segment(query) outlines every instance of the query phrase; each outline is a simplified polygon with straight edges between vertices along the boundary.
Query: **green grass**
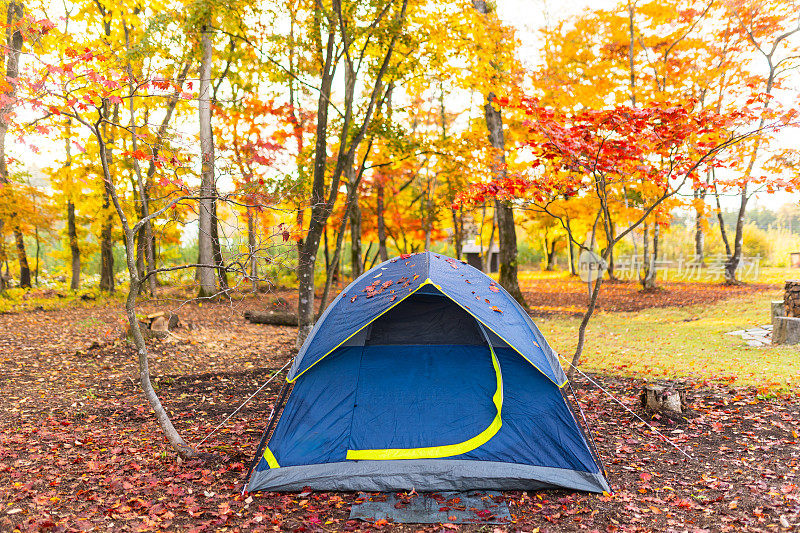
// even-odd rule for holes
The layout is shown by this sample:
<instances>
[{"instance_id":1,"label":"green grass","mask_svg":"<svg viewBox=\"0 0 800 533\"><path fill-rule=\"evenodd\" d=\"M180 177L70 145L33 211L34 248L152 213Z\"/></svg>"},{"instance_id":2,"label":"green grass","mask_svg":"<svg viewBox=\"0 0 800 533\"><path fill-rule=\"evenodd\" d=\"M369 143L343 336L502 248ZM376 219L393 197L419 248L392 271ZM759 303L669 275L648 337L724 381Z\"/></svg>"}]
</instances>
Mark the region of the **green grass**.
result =
<instances>
[{"instance_id":1,"label":"green grass","mask_svg":"<svg viewBox=\"0 0 800 533\"><path fill-rule=\"evenodd\" d=\"M765 291L709 305L651 309L627 313L598 313L590 321L582 361L582 370L613 374L630 375L651 379L688 378L696 382L711 381L756 387L765 391L788 392L800 385L800 347L788 346L749 347L741 337L724 334L729 331L769 324L770 300L782 299L780 291ZM536 320L553 348L565 355L574 353L580 318L550 318Z\"/></svg>"}]
</instances>

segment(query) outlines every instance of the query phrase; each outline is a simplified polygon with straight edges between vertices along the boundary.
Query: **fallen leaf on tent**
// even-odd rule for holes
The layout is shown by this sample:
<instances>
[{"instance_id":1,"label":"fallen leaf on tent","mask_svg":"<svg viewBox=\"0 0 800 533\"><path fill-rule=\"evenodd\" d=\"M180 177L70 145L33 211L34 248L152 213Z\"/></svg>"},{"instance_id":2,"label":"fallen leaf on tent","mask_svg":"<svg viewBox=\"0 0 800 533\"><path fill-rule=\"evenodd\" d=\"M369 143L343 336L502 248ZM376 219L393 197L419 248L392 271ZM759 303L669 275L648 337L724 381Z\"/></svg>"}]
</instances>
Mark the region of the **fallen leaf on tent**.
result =
<instances>
[{"instance_id":1,"label":"fallen leaf on tent","mask_svg":"<svg viewBox=\"0 0 800 533\"><path fill-rule=\"evenodd\" d=\"M396 294L394 297L393 295L390 299L390 301L395 301L397 297Z\"/></svg>"},{"instance_id":2,"label":"fallen leaf on tent","mask_svg":"<svg viewBox=\"0 0 800 533\"><path fill-rule=\"evenodd\" d=\"M492 310L501 314L504 312L496 306L492 306Z\"/></svg>"},{"instance_id":3,"label":"fallen leaf on tent","mask_svg":"<svg viewBox=\"0 0 800 533\"><path fill-rule=\"evenodd\" d=\"M378 274L374 276L374 278L378 278L378 277L382 276L383 272L379 272Z\"/></svg>"},{"instance_id":4,"label":"fallen leaf on tent","mask_svg":"<svg viewBox=\"0 0 800 533\"><path fill-rule=\"evenodd\" d=\"M484 299L486 304L490 304L490 300L488 299Z\"/></svg>"},{"instance_id":5,"label":"fallen leaf on tent","mask_svg":"<svg viewBox=\"0 0 800 533\"><path fill-rule=\"evenodd\" d=\"M494 285L490 285L490 290L496 293L499 293L499 289L498 287Z\"/></svg>"},{"instance_id":6,"label":"fallen leaf on tent","mask_svg":"<svg viewBox=\"0 0 800 533\"><path fill-rule=\"evenodd\" d=\"M407 259L411 257L411 254L401 254L400 257L400 259Z\"/></svg>"},{"instance_id":7,"label":"fallen leaf on tent","mask_svg":"<svg viewBox=\"0 0 800 533\"><path fill-rule=\"evenodd\" d=\"M354 296L350 299L351 303L355 301L358 295Z\"/></svg>"},{"instance_id":8,"label":"fallen leaf on tent","mask_svg":"<svg viewBox=\"0 0 800 533\"><path fill-rule=\"evenodd\" d=\"M419 276L417 273L415 276L414 274L413 280L415 280L419 278Z\"/></svg>"},{"instance_id":9,"label":"fallen leaf on tent","mask_svg":"<svg viewBox=\"0 0 800 533\"><path fill-rule=\"evenodd\" d=\"M472 283L469 279L465 279L465 282L470 284Z\"/></svg>"}]
</instances>

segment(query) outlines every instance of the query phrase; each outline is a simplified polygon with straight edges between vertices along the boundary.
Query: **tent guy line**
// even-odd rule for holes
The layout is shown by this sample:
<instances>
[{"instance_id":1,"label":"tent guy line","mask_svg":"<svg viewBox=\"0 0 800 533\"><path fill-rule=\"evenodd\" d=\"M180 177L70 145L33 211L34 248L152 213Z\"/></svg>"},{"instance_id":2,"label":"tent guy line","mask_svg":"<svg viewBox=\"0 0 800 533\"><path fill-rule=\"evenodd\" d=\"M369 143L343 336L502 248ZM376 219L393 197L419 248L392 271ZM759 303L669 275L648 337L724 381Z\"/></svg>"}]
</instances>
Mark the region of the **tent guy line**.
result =
<instances>
[{"instance_id":1,"label":"tent guy line","mask_svg":"<svg viewBox=\"0 0 800 533\"><path fill-rule=\"evenodd\" d=\"M675 444L657 429L624 404L618 399L577 367L573 366L569 360L559 353L558 356L565 361L577 371L581 375L609 397L621 406L649 428L652 432L656 434L690 460L695 461L697 460L685 452L685 451ZM581 413L584 419L584 423L589 427L582 410L580 404L578 403L579 408L581 408Z\"/></svg>"},{"instance_id":2,"label":"tent guy line","mask_svg":"<svg viewBox=\"0 0 800 533\"><path fill-rule=\"evenodd\" d=\"M217 426L198 443L198 447L201 445L221 428L262 390L276 377L282 372L293 362L294 358L292 358L280 369L273 374L263 385L252 394Z\"/></svg>"}]
</instances>

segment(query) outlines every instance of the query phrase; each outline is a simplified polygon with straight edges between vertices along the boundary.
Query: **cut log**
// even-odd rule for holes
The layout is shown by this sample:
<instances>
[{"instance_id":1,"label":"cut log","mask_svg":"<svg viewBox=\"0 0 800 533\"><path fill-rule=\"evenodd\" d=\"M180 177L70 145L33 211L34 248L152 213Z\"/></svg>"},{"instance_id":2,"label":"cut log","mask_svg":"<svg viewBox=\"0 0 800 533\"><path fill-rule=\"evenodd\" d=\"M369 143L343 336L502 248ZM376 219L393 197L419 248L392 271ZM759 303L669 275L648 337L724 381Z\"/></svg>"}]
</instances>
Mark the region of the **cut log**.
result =
<instances>
[{"instance_id":1,"label":"cut log","mask_svg":"<svg viewBox=\"0 0 800 533\"><path fill-rule=\"evenodd\" d=\"M800 318L783 316L785 317L778 317L777 322L772 333L772 340L773 344L778 344L789 345L800 344Z\"/></svg>"},{"instance_id":2,"label":"cut log","mask_svg":"<svg viewBox=\"0 0 800 533\"><path fill-rule=\"evenodd\" d=\"M296 327L298 324L298 319L297 314L285 312L269 312L259 313L251 311L245 311L244 318L252 323L261 324L292 326Z\"/></svg>"},{"instance_id":3,"label":"cut log","mask_svg":"<svg viewBox=\"0 0 800 533\"><path fill-rule=\"evenodd\" d=\"M786 311L785 304L783 300L779 300L777 301L771 301L771 322L773 326L773 329L777 328L778 318L786 316Z\"/></svg>"},{"instance_id":4,"label":"cut log","mask_svg":"<svg viewBox=\"0 0 800 533\"><path fill-rule=\"evenodd\" d=\"M685 411L686 407L685 393L683 390L661 385L649 384L643 388L640 396L642 407L657 413L673 417L679 416Z\"/></svg>"}]
</instances>

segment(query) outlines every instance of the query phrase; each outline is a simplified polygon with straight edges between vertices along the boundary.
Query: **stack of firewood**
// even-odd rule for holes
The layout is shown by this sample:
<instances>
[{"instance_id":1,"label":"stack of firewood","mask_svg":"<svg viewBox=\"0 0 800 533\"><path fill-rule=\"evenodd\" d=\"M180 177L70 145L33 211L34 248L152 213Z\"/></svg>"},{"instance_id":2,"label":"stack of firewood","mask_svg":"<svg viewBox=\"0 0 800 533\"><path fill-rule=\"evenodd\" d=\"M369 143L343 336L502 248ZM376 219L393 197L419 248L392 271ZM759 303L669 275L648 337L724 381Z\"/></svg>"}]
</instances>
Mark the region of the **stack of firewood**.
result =
<instances>
[{"instance_id":1,"label":"stack of firewood","mask_svg":"<svg viewBox=\"0 0 800 533\"><path fill-rule=\"evenodd\" d=\"M787 280L785 283L784 304L787 317L800 317L800 280Z\"/></svg>"}]
</instances>

